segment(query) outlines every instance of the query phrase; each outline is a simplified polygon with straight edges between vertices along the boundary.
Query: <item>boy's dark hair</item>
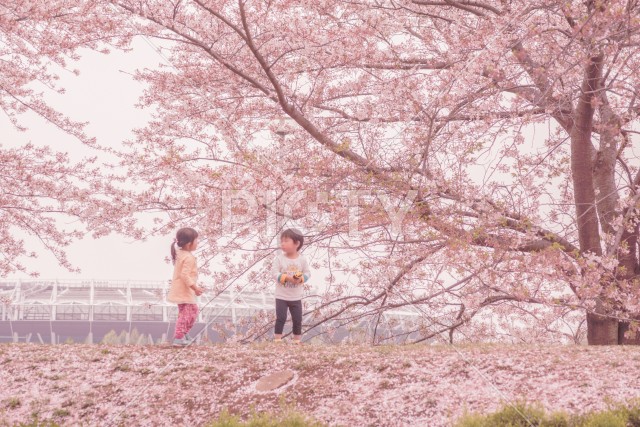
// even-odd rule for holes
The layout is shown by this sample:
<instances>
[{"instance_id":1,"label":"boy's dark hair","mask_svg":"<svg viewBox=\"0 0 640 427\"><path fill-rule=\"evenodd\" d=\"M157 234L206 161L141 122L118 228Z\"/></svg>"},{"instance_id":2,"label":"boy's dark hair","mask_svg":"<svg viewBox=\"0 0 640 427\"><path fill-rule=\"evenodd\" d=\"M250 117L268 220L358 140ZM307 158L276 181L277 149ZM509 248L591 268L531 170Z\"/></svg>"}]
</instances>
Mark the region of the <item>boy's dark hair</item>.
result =
<instances>
[{"instance_id":1,"label":"boy's dark hair","mask_svg":"<svg viewBox=\"0 0 640 427\"><path fill-rule=\"evenodd\" d=\"M182 228L177 231L176 236L174 240L171 245L171 257L174 264L176 260L176 251L175 247L176 245L181 248L188 244L192 242L198 237L198 233L195 229L186 227L188 228Z\"/></svg>"},{"instance_id":2,"label":"boy's dark hair","mask_svg":"<svg viewBox=\"0 0 640 427\"><path fill-rule=\"evenodd\" d=\"M295 243L299 243L297 250L298 251L301 249L304 243L304 237L300 231L294 228L290 228L283 231L282 232L280 236L281 239L285 237L292 239Z\"/></svg>"}]
</instances>

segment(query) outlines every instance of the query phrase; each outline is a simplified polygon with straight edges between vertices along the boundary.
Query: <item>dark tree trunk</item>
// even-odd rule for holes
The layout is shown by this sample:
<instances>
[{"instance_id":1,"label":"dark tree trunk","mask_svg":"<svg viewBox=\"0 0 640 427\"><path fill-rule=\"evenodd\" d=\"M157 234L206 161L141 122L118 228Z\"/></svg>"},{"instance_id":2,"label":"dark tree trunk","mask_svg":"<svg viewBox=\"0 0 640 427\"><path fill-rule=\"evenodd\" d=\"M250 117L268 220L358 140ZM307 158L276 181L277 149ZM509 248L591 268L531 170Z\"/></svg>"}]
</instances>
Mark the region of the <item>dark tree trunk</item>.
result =
<instances>
[{"instance_id":1,"label":"dark tree trunk","mask_svg":"<svg viewBox=\"0 0 640 427\"><path fill-rule=\"evenodd\" d=\"M615 345L619 343L620 329L618 320L605 317L592 313L587 313L587 340L589 345Z\"/></svg>"},{"instance_id":2,"label":"dark tree trunk","mask_svg":"<svg viewBox=\"0 0 640 427\"><path fill-rule=\"evenodd\" d=\"M594 169L596 157L596 152L591 139L592 135L595 98L602 74L602 54L591 58L586 70L577 105L574 112L574 122L570 133L571 145L571 164L579 243L581 253L592 253L598 255L602 255L595 189ZM587 337L589 345L614 345L619 343L619 334L618 321L602 315L606 314L601 300L596 303L595 313L587 313Z\"/></svg>"},{"instance_id":3,"label":"dark tree trunk","mask_svg":"<svg viewBox=\"0 0 640 427\"><path fill-rule=\"evenodd\" d=\"M592 102L601 72L602 56L591 58L581 89L581 93L575 111L575 119L570 133L571 145L571 166L578 233L580 250L583 254L589 252L599 255L603 254L600 241L593 171L595 152L591 139L594 110Z\"/></svg>"},{"instance_id":4,"label":"dark tree trunk","mask_svg":"<svg viewBox=\"0 0 640 427\"><path fill-rule=\"evenodd\" d=\"M618 343L626 345L640 345L640 333L633 334L635 335L627 338L623 335L629 330L630 326L629 322L619 322L618 329ZM640 316L634 316L634 318L640 320Z\"/></svg>"}]
</instances>

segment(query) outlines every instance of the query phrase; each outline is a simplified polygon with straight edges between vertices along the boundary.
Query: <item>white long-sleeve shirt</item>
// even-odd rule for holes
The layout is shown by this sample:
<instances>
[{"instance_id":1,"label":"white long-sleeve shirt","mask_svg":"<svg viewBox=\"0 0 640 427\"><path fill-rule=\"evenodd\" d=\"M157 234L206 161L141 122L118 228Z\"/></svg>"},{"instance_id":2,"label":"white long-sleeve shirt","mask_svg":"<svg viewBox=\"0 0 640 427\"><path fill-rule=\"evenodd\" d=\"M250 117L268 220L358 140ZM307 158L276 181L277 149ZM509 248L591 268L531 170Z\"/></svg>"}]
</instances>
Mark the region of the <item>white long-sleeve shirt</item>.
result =
<instances>
[{"instance_id":1,"label":"white long-sleeve shirt","mask_svg":"<svg viewBox=\"0 0 640 427\"><path fill-rule=\"evenodd\" d=\"M276 282L275 298L290 301L301 300L303 295L303 284L309 280L310 275L310 271L308 263L306 259L302 254L298 254L297 258L294 259L288 258L282 251L275 256L272 265L272 276ZM303 272L303 283L298 284L286 279L292 277L297 270Z\"/></svg>"}]
</instances>

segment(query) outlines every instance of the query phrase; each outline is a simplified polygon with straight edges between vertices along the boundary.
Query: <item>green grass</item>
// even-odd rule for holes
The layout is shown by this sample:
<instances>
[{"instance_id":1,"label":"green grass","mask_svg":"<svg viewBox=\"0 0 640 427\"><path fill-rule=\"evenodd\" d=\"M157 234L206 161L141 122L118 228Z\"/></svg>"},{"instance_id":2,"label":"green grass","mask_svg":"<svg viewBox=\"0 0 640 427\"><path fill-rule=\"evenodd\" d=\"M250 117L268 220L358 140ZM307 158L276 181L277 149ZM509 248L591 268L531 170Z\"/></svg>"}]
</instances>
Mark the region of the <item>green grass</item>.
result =
<instances>
[{"instance_id":1,"label":"green grass","mask_svg":"<svg viewBox=\"0 0 640 427\"><path fill-rule=\"evenodd\" d=\"M8 399L7 399L5 403L5 406L10 409L14 409L20 406L21 406L21 400L17 397L12 397Z\"/></svg>"},{"instance_id":2,"label":"green grass","mask_svg":"<svg viewBox=\"0 0 640 427\"><path fill-rule=\"evenodd\" d=\"M66 409L62 408L54 410L53 415L57 417L66 417L70 415L70 411Z\"/></svg>"},{"instance_id":3,"label":"green grass","mask_svg":"<svg viewBox=\"0 0 640 427\"><path fill-rule=\"evenodd\" d=\"M264 413L252 413L247 420L243 421L240 417L230 414L226 409L215 419L210 422L206 427L324 427L325 425L291 408L283 410L280 414Z\"/></svg>"},{"instance_id":4,"label":"green grass","mask_svg":"<svg viewBox=\"0 0 640 427\"><path fill-rule=\"evenodd\" d=\"M20 423L16 425L19 427L60 427L60 425L50 420L43 420L45 421L40 420L36 417L34 417L32 421L24 423Z\"/></svg>"},{"instance_id":5,"label":"green grass","mask_svg":"<svg viewBox=\"0 0 640 427\"><path fill-rule=\"evenodd\" d=\"M580 414L568 414L560 411L549 413L544 410L541 405L519 402L512 405L506 405L497 411L489 414L466 413L455 423L455 427L584 427L640 427L640 399L632 401L628 404L611 404L608 409Z\"/></svg>"}]
</instances>

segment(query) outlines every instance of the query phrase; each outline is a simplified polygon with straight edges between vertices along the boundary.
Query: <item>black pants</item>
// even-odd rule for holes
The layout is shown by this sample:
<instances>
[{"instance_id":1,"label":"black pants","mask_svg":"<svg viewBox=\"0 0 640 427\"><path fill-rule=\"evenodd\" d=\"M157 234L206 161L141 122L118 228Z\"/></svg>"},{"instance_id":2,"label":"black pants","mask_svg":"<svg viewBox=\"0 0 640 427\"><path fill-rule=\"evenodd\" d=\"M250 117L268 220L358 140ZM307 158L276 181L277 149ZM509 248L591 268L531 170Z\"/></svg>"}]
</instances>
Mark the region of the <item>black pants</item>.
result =
<instances>
[{"instance_id":1,"label":"black pants","mask_svg":"<svg viewBox=\"0 0 640 427\"><path fill-rule=\"evenodd\" d=\"M293 335L302 335L302 300L291 301L276 299L276 313L275 334L282 334L287 317L287 308L290 311L293 325Z\"/></svg>"}]
</instances>

